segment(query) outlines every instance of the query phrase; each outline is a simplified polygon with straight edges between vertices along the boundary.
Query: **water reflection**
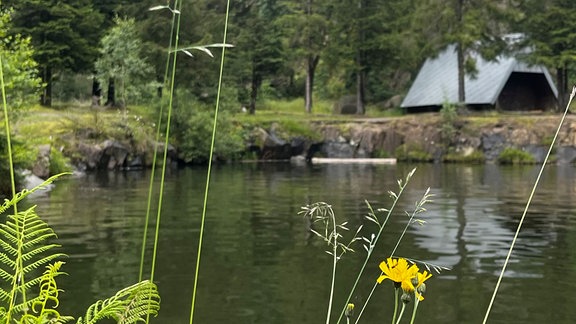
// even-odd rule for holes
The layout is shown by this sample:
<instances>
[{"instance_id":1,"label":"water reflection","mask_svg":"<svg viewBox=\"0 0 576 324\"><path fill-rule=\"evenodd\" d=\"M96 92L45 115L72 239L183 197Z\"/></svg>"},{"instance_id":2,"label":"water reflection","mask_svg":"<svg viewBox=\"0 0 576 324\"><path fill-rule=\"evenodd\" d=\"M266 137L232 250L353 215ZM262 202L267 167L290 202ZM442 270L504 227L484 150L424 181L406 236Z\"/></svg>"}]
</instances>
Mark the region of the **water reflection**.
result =
<instances>
[{"instance_id":1,"label":"water reflection","mask_svg":"<svg viewBox=\"0 0 576 324\"><path fill-rule=\"evenodd\" d=\"M364 223L363 216L368 212L365 199L375 208L390 207L387 190L397 190L396 180L402 178L415 166L409 165L386 166L358 165L292 166L287 164L216 166L211 182L196 315L201 323L318 323L324 321L331 263L323 243L315 238L307 240L306 226L297 214L303 204L321 201L331 203L340 221L348 220L352 227ZM382 238L378 253L370 262L360 287L353 297L353 302L362 303L378 274L377 263L389 254L406 220L403 210L412 211L428 186L435 196L426 206L427 212L419 216L427 222L425 226L412 226L396 253L454 268L430 279L428 295L419 312L423 323L474 323L481 322L507 250L538 172L537 166L506 168L496 166L420 165ZM28 201L38 205L38 212L54 227L69 258L65 267L70 276L63 278L63 312L77 315L94 300L105 297L137 280L148 187L148 172L96 174L60 181L54 190ZM571 323L576 311L571 305L576 299L570 292L576 287L576 226L573 197L576 191L576 176L573 166L550 167L545 172L527 217L491 317L491 323L533 323L552 320L556 323ZM205 178L205 168L172 170L167 177L160 229L156 277L162 296L162 308L157 323L188 323ZM339 309L363 260L362 249L358 247L358 253L345 256L340 264L335 309ZM364 316L366 323L388 321L392 295L383 286L379 288ZM147 269L151 263L152 233L147 238ZM549 292L561 282L563 288Z\"/></svg>"}]
</instances>

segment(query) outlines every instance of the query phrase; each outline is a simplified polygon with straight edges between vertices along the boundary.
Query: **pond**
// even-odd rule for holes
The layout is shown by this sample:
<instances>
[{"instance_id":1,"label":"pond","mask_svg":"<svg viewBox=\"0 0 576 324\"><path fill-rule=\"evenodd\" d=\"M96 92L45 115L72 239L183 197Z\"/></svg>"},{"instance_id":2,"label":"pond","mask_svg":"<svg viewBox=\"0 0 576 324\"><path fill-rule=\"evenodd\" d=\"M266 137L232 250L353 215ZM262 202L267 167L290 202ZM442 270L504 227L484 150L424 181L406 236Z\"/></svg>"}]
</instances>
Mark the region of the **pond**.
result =
<instances>
[{"instance_id":1,"label":"pond","mask_svg":"<svg viewBox=\"0 0 576 324\"><path fill-rule=\"evenodd\" d=\"M434 196L419 216L426 224L410 226L395 254L451 268L428 279L426 297L417 310L419 323L481 323L517 225L539 170L537 166L507 167L492 165L332 165L298 166L282 163L224 165L213 168L209 194L195 315L197 323L325 323L332 263L325 244L308 232L306 223L298 213L305 204L322 201L331 204L339 222L347 221L351 229L365 223L362 233L368 236L377 229L363 218L369 212L367 201L374 209L391 207L389 190L398 191L397 179L402 179L416 166L416 171L400 200L352 299L358 307L363 303L379 274L378 264L390 254L407 220L404 211L411 212L428 187ZM53 190L30 198L26 203L38 205L37 211L56 231L67 257L63 270L70 274L61 278L61 313L79 316L94 301L114 294L117 290L138 280L150 175L149 170L95 174L60 180ZM531 206L491 312L489 323L573 323L576 313L576 185L576 169L571 166L551 166L546 169ZM205 167L168 170L161 217L155 276L162 298L161 311L154 323L189 323L189 318L206 172ZM346 253L338 263L334 314L339 314L366 254L358 244L355 253ZM392 284L385 282L377 288L361 320L365 323L390 322L393 302ZM149 276L154 236L151 231L147 238L145 275ZM153 220L148 227L152 232L156 225ZM158 212L154 209L150 215L154 220Z\"/></svg>"}]
</instances>

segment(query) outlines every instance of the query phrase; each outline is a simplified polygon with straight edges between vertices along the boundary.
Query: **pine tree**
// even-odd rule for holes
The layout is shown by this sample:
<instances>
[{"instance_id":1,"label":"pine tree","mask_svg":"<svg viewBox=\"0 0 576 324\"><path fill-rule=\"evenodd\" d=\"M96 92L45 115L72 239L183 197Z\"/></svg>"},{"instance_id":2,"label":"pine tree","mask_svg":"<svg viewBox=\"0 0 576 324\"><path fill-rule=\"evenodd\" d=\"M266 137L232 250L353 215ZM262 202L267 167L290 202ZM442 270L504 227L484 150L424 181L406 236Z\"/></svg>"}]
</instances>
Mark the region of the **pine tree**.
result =
<instances>
[{"instance_id":1,"label":"pine tree","mask_svg":"<svg viewBox=\"0 0 576 324\"><path fill-rule=\"evenodd\" d=\"M42 105L50 106L52 102L52 91L53 75L58 72L69 70L76 72L90 72L98 53L98 43L100 27L102 23L102 15L93 8L91 1L87 0L10 0L2 2L2 8L14 7L14 33L30 36L35 49L34 58L39 63L41 77L45 87L40 100Z\"/></svg>"}]
</instances>

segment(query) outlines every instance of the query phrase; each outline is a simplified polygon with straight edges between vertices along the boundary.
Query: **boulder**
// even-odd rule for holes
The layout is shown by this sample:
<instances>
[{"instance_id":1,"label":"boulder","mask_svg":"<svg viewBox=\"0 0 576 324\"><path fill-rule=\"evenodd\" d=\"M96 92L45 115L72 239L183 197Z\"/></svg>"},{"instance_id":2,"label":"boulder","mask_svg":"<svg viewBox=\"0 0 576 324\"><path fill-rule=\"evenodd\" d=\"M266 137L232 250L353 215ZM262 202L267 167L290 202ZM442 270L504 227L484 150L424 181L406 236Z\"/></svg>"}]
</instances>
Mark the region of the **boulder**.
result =
<instances>
[{"instance_id":1,"label":"boulder","mask_svg":"<svg viewBox=\"0 0 576 324\"><path fill-rule=\"evenodd\" d=\"M38 152L37 157L32 169L32 174L39 178L46 179L50 176L50 160L51 144L45 144L38 147Z\"/></svg>"}]
</instances>

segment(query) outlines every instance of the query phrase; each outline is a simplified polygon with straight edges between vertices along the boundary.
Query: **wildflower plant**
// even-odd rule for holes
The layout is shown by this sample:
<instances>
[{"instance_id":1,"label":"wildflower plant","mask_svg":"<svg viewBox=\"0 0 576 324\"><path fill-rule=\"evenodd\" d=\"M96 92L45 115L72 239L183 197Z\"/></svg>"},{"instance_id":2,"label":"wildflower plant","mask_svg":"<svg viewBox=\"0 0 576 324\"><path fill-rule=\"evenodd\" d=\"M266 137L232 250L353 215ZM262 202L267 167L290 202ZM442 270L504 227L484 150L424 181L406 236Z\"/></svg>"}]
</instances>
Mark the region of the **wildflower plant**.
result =
<instances>
[{"instance_id":1,"label":"wildflower plant","mask_svg":"<svg viewBox=\"0 0 576 324\"><path fill-rule=\"evenodd\" d=\"M398 192L389 191L389 195L392 199L391 208L381 208L374 210L370 203L366 201L369 211L364 220L373 223L377 226L376 232L363 235L362 231L363 225L358 226L351 238L344 239L343 233L349 231L348 222L337 223L335 215L331 205L321 202L302 207L301 213L308 219L310 224L310 232L325 241L329 247L326 252L333 257L332 279L326 324L330 322L332 304L335 287L335 280L337 264L345 253L355 251L352 246L357 242L361 243L366 253L366 257L347 298L337 321L338 324L346 317L346 323L351 323L356 306L350 302L359 282L381 236L405 189L416 169L412 169L407 175L405 179L398 180ZM361 308L354 323L358 323L365 308L379 283L387 279L392 280L396 292L394 314L392 318L393 324L399 323L406 306L411 300L415 300L412 318L414 323L418 303L424 299L423 295L426 289L425 281L432 277L431 269L437 272L449 269L444 267L412 259L394 257L401 241L410 226L415 224L422 225L426 222L416 216L426 211L424 205L429 202L432 195L428 187L420 200L416 202L412 212L403 212L407 217L406 224L388 258L380 264L381 273ZM402 307L398 316L399 298L403 301ZM421 272L417 264L423 264L426 270ZM385 215L379 218L378 214Z\"/></svg>"}]
</instances>

